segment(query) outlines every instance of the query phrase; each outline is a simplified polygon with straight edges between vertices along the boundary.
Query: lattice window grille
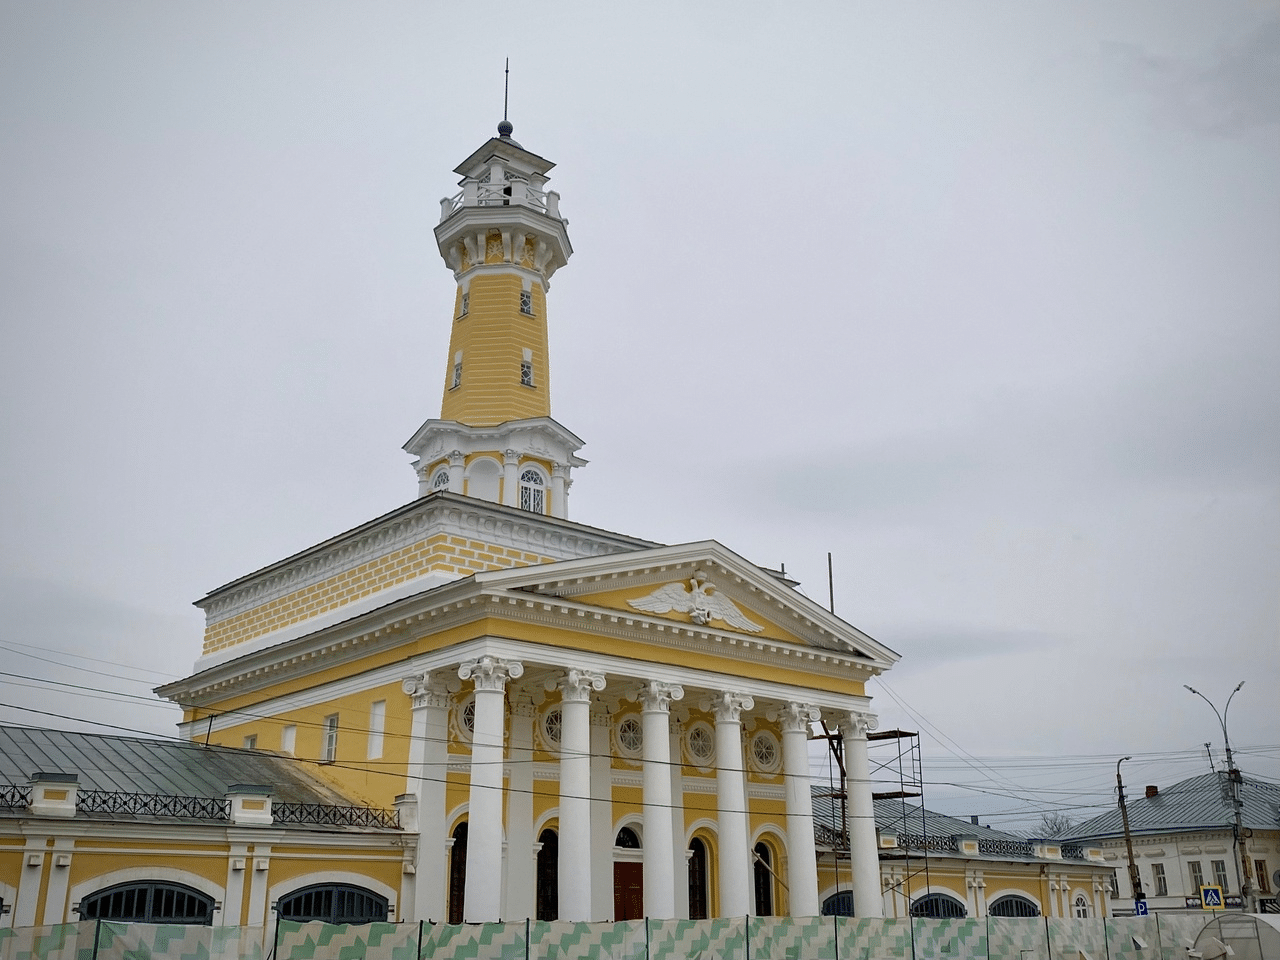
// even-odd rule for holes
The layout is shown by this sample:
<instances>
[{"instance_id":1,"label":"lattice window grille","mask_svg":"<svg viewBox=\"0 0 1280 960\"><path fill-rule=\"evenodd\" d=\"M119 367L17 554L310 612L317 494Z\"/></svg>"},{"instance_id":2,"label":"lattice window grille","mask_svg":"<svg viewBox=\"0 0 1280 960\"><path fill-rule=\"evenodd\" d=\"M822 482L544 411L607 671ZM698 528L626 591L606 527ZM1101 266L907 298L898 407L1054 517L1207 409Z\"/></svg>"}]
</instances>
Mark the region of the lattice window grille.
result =
<instances>
[{"instance_id":1,"label":"lattice window grille","mask_svg":"<svg viewBox=\"0 0 1280 960\"><path fill-rule=\"evenodd\" d=\"M520 296L520 313L531 316L533 315L533 300L531 291L521 291Z\"/></svg>"},{"instance_id":2,"label":"lattice window grille","mask_svg":"<svg viewBox=\"0 0 1280 960\"><path fill-rule=\"evenodd\" d=\"M779 750L777 741L770 733L761 732L756 734L751 743L752 756L756 764L761 770L769 772L776 770L779 762Z\"/></svg>"},{"instance_id":3,"label":"lattice window grille","mask_svg":"<svg viewBox=\"0 0 1280 960\"><path fill-rule=\"evenodd\" d=\"M520 382L522 386L534 387L533 368L533 364L531 360L523 360L520 366Z\"/></svg>"},{"instance_id":4,"label":"lattice window grille","mask_svg":"<svg viewBox=\"0 0 1280 960\"><path fill-rule=\"evenodd\" d=\"M463 729L470 735L474 735L475 725L475 703L474 698L470 698L460 707L460 722Z\"/></svg>"},{"instance_id":5,"label":"lattice window grille","mask_svg":"<svg viewBox=\"0 0 1280 960\"><path fill-rule=\"evenodd\" d=\"M451 389L456 389L461 385L463 364L461 360L456 360L453 366L453 369L451 385Z\"/></svg>"},{"instance_id":6,"label":"lattice window grille","mask_svg":"<svg viewBox=\"0 0 1280 960\"><path fill-rule=\"evenodd\" d=\"M466 316L469 311L469 293L463 293L460 298L459 317Z\"/></svg>"},{"instance_id":7,"label":"lattice window grille","mask_svg":"<svg viewBox=\"0 0 1280 960\"><path fill-rule=\"evenodd\" d=\"M532 469L527 469L520 475L520 509L540 514L545 513L545 493L543 476L537 471Z\"/></svg>"},{"instance_id":8,"label":"lattice window grille","mask_svg":"<svg viewBox=\"0 0 1280 960\"><path fill-rule=\"evenodd\" d=\"M435 473L431 486L433 490L440 490L445 489L449 486L450 480L450 475L447 468L442 468Z\"/></svg>"},{"instance_id":9,"label":"lattice window grille","mask_svg":"<svg viewBox=\"0 0 1280 960\"><path fill-rule=\"evenodd\" d=\"M714 756L715 750L714 737L710 728L706 724L700 723L692 726L689 730L686 737L687 748L691 757L697 762L705 764L710 762Z\"/></svg>"},{"instance_id":10,"label":"lattice window grille","mask_svg":"<svg viewBox=\"0 0 1280 960\"><path fill-rule=\"evenodd\" d=\"M617 728L617 739L622 752L626 755L633 757L641 753L643 746L643 730L641 722L634 717L629 716L622 719Z\"/></svg>"},{"instance_id":11,"label":"lattice window grille","mask_svg":"<svg viewBox=\"0 0 1280 960\"><path fill-rule=\"evenodd\" d=\"M563 729L563 714L559 706L547 710L542 719L542 726L543 734L547 741L554 745L560 745Z\"/></svg>"}]
</instances>

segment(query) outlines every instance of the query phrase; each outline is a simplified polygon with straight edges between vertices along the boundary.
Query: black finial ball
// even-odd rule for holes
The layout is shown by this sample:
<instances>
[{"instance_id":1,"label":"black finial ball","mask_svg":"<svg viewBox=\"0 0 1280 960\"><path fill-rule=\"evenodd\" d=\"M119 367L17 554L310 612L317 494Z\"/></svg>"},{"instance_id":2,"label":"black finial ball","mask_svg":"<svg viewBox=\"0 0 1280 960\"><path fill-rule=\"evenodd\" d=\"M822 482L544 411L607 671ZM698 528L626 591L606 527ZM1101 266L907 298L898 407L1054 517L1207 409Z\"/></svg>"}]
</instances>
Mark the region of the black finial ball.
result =
<instances>
[{"instance_id":1,"label":"black finial ball","mask_svg":"<svg viewBox=\"0 0 1280 960\"><path fill-rule=\"evenodd\" d=\"M497 125L498 132L501 137L510 137L513 132L513 125L508 120L504 119Z\"/></svg>"}]
</instances>

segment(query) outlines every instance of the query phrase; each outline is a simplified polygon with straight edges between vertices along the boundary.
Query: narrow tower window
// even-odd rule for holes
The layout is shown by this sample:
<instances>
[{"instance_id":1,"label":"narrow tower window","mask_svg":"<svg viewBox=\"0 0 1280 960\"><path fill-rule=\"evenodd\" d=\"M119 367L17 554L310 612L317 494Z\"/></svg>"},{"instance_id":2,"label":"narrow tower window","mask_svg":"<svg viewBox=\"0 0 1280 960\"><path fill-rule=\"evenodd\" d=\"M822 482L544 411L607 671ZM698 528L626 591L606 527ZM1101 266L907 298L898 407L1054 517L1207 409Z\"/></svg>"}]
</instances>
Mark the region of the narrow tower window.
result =
<instances>
[{"instance_id":1,"label":"narrow tower window","mask_svg":"<svg viewBox=\"0 0 1280 960\"><path fill-rule=\"evenodd\" d=\"M458 351L454 357L452 373L451 390L460 387L462 376L463 356L462 351Z\"/></svg>"},{"instance_id":2,"label":"narrow tower window","mask_svg":"<svg viewBox=\"0 0 1280 960\"><path fill-rule=\"evenodd\" d=\"M531 290L522 290L520 296L520 313L531 316L533 315L533 300Z\"/></svg>"},{"instance_id":3,"label":"narrow tower window","mask_svg":"<svg viewBox=\"0 0 1280 960\"><path fill-rule=\"evenodd\" d=\"M532 350L529 348L524 348L520 369L520 382L522 386L534 387L534 379L532 355Z\"/></svg>"},{"instance_id":4,"label":"narrow tower window","mask_svg":"<svg viewBox=\"0 0 1280 960\"><path fill-rule=\"evenodd\" d=\"M336 760L337 753L339 714L325 716L323 723L323 734L321 758L322 762L332 762Z\"/></svg>"},{"instance_id":5,"label":"narrow tower window","mask_svg":"<svg viewBox=\"0 0 1280 960\"><path fill-rule=\"evenodd\" d=\"M461 293L458 316L461 317L467 315L469 311L469 293Z\"/></svg>"},{"instance_id":6,"label":"narrow tower window","mask_svg":"<svg viewBox=\"0 0 1280 960\"><path fill-rule=\"evenodd\" d=\"M545 513L545 485L542 476L537 470L527 469L520 474L520 509L541 514Z\"/></svg>"}]
</instances>

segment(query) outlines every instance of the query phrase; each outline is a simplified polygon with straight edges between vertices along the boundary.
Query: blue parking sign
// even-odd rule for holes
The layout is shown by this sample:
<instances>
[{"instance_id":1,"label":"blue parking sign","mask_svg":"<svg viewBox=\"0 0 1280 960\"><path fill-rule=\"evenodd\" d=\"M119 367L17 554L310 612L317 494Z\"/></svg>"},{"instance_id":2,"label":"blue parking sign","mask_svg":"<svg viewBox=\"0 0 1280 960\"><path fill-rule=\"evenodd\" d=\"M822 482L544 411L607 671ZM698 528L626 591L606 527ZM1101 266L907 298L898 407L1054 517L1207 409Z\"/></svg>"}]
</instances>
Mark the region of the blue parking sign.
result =
<instances>
[{"instance_id":1,"label":"blue parking sign","mask_svg":"<svg viewBox=\"0 0 1280 960\"><path fill-rule=\"evenodd\" d=\"M1222 909L1224 905L1222 888L1218 886L1201 886L1200 891L1203 909Z\"/></svg>"},{"instance_id":2,"label":"blue parking sign","mask_svg":"<svg viewBox=\"0 0 1280 960\"><path fill-rule=\"evenodd\" d=\"M1139 900L1135 900L1135 915L1140 916L1148 916L1149 912L1147 902L1144 898Z\"/></svg>"}]
</instances>

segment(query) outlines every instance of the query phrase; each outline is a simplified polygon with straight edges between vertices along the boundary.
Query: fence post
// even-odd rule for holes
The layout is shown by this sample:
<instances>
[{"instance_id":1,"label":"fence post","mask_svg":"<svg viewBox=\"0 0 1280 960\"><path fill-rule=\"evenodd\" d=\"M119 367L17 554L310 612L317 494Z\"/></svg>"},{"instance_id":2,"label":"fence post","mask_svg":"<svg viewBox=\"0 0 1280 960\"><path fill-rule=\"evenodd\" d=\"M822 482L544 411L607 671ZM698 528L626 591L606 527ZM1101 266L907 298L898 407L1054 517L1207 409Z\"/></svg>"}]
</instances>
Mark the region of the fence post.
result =
<instances>
[{"instance_id":1,"label":"fence post","mask_svg":"<svg viewBox=\"0 0 1280 960\"><path fill-rule=\"evenodd\" d=\"M101 932L102 919L100 917L95 920L95 927L93 948L92 959L97 960L99 951Z\"/></svg>"},{"instance_id":2,"label":"fence post","mask_svg":"<svg viewBox=\"0 0 1280 960\"><path fill-rule=\"evenodd\" d=\"M525 928L525 945L526 949L525 960L530 960L531 941L530 930L531 918L526 917Z\"/></svg>"},{"instance_id":3,"label":"fence post","mask_svg":"<svg viewBox=\"0 0 1280 960\"><path fill-rule=\"evenodd\" d=\"M646 915L644 919L645 927L645 932L646 960L651 960L651 941L650 932L649 919Z\"/></svg>"},{"instance_id":4,"label":"fence post","mask_svg":"<svg viewBox=\"0 0 1280 960\"><path fill-rule=\"evenodd\" d=\"M422 952L422 944L424 927L425 921L420 918L417 941L417 949L415 954L416 960L421 960Z\"/></svg>"},{"instance_id":5,"label":"fence post","mask_svg":"<svg viewBox=\"0 0 1280 960\"><path fill-rule=\"evenodd\" d=\"M744 954L745 960L751 960L750 955L750 944L751 928L750 930L751 918L749 914L744 917Z\"/></svg>"},{"instance_id":6,"label":"fence post","mask_svg":"<svg viewBox=\"0 0 1280 960\"><path fill-rule=\"evenodd\" d=\"M1049 960L1052 960L1053 956L1049 924L1049 915L1043 915L1046 940L1046 949Z\"/></svg>"}]
</instances>

